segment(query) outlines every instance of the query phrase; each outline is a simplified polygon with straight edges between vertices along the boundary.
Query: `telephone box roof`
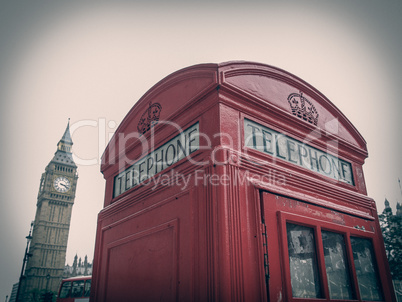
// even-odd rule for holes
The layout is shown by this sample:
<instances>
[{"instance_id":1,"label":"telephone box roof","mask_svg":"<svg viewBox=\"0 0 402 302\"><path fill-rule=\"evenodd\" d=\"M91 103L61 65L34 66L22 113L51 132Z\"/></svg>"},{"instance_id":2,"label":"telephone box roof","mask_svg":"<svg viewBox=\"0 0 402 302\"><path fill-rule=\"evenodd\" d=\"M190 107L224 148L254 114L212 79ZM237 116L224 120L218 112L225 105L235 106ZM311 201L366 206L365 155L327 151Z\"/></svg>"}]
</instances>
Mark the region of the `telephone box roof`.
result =
<instances>
[{"instance_id":1,"label":"telephone box roof","mask_svg":"<svg viewBox=\"0 0 402 302\"><path fill-rule=\"evenodd\" d=\"M365 140L352 124L337 107L318 90L300 78L279 68L257 62L237 61L230 61L217 64L213 63L199 64L181 69L165 77L148 90L135 104L125 117L114 134L115 139L121 133L131 133L139 131L138 122L146 110L154 103L164 101L163 110L158 117L161 120L172 120L189 108L188 104L193 103L213 92L229 95L263 105L268 110L272 108L288 119L303 118L302 114L295 109L307 110L308 118L304 117L302 123L310 121L311 125L306 125L313 130L317 128L335 137L352 148L364 160L367 156L367 150ZM105 158L117 144L113 138L102 155L102 165L104 165ZM292 102L302 102L306 108L292 108ZM174 95L174 100L170 97Z\"/></svg>"}]
</instances>

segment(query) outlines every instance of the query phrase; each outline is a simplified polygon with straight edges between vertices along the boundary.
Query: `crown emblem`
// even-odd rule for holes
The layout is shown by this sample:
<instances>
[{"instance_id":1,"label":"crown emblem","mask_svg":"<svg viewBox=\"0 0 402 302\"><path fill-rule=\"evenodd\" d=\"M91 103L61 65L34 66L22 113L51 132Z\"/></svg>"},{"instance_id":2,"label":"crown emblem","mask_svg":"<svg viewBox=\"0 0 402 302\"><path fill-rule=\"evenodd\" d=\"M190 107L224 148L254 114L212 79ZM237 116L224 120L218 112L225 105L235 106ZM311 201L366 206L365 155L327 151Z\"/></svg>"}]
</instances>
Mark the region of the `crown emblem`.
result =
<instances>
[{"instance_id":1,"label":"crown emblem","mask_svg":"<svg viewBox=\"0 0 402 302\"><path fill-rule=\"evenodd\" d=\"M288 101L292 111L292 114L306 121L315 125L317 125L318 121L318 117L319 115L315 107L308 99L304 97L302 92L301 91L299 95L298 93L293 93L288 96Z\"/></svg>"},{"instance_id":2,"label":"crown emblem","mask_svg":"<svg viewBox=\"0 0 402 302\"><path fill-rule=\"evenodd\" d=\"M141 135L146 133L147 131L158 123L162 107L159 103L153 103L155 104L150 103L148 108L142 115L139 121L137 128L139 132Z\"/></svg>"}]
</instances>

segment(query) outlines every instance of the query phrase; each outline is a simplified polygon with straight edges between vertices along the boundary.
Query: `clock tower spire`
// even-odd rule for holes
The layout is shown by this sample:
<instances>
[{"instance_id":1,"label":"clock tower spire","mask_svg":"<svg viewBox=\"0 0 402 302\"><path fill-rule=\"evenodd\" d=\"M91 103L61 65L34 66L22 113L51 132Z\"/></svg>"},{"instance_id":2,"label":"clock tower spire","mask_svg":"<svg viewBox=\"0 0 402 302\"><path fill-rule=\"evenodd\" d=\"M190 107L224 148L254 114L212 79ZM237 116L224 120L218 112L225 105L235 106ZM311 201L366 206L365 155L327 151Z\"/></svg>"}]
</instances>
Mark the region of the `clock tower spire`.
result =
<instances>
[{"instance_id":1,"label":"clock tower spire","mask_svg":"<svg viewBox=\"0 0 402 302\"><path fill-rule=\"evenodd\" d=\"M23 285L23 289L18 300L21 301L34 301L34 294L40 294L46 292L51 292L56 293L59 284L64 270L68 238L72 209L74 203L77 180L78 179L77 168L72 155L72 147L73 143L71 138L69 121L63 135L57 145L57 149L52 159L46 167L45 171L42 175L37 200L37 206L31 243L29 252L30 256L27 263Z\"/></svg>"},{"instance_id":2,"label":"clock tower spire","mask_svg":"<svg viewBox=\"0 0 402 302\"><path fill-rule=\"evenodd\" d=\"M62 137L57 145L57 147L58 151L62 151L71 153L71 147L73 144L70 133L69 127L69 123L70 119L69 118L68 123L66 129Z\"/></svg>"}]
</instances>

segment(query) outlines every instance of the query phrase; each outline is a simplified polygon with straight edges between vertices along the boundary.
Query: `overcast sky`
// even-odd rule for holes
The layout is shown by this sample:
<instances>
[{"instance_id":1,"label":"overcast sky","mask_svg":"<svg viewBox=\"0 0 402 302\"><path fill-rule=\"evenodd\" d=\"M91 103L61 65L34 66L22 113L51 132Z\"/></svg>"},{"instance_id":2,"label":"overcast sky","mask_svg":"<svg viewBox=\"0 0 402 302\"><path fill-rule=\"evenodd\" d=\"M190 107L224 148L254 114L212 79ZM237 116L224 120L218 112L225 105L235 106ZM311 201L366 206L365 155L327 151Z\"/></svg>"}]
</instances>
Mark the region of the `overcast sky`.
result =
<instances>
[{"instance_id":1,"label":"overcast sky","mask_svg":"<svg viewBox=\"0 0 402 302\"><path fill-rule=\"evenodd\" d=\"M326 95L347 117L367 141L369 156L364 167L369 196L375 199L381 211L386 197L395 211L396 201L402 201L398 180L402 175L401 151L402 75L402 0L379 0L218 1L88 1L0 0L0 106L1 140L0 283L0 301L10 294L12 285L18 281L29 227L35 215L40 176L56 151L56 146L71 118L73 150L78 162L79 179L72 219L66 260L71 265L75 254L92 260L97 216L103 205L104 181L99 169L99 158L105 147L105 143L132 106L152 85L176 70L199 63L216 63L234 60L256 61L284 69L303 79Z\"/></svg>"}]
</instances>

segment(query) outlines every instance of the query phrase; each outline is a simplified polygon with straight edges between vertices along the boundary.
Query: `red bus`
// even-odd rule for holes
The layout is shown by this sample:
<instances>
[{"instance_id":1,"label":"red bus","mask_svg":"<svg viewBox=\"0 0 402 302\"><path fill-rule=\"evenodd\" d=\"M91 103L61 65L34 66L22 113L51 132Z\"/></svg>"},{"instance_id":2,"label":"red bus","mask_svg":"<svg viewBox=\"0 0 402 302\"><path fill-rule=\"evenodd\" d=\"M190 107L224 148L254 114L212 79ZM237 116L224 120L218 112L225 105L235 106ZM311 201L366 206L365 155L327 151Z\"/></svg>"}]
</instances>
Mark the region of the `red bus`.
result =
<instances>
[{"instance_id":1,"label":"red bus","mask_svg":"<svg viewBox=\"0 0 402 302\"><path fill-rule=\"evenodd\" d=\"M57 302L89 302L90 291L91 285L91 276L78 276L76 277L68 278L62 280L57 298Z\"/></svg>"}]
</instances>

